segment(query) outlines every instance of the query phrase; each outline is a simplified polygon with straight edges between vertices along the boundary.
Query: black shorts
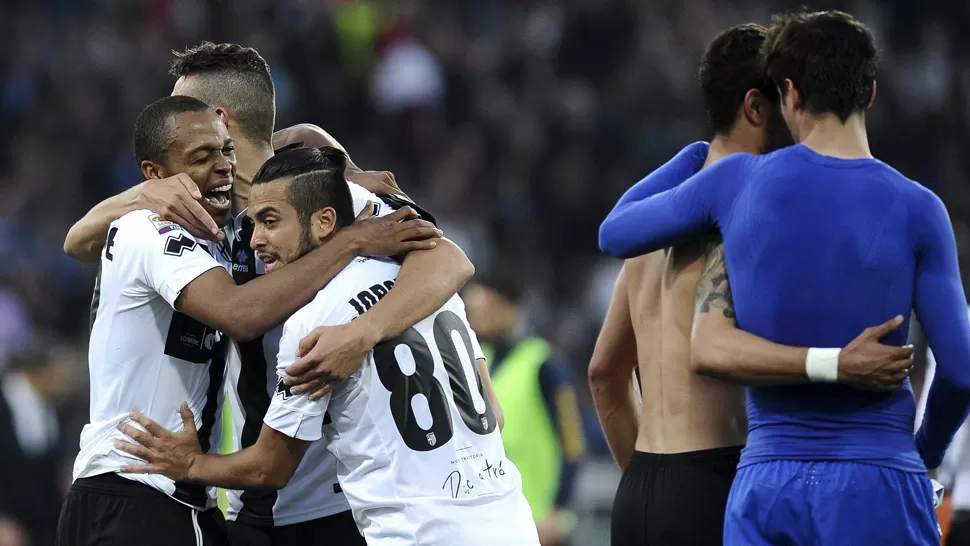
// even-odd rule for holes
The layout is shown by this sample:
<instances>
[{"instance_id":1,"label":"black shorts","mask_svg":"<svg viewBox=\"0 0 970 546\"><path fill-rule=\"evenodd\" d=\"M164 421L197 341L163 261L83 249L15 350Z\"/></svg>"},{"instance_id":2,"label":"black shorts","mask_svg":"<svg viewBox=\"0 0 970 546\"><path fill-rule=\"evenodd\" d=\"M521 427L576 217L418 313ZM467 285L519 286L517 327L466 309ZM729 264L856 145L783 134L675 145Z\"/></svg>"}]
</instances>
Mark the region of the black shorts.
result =
<instances>
[{"instance_id":1,"label":"black shorts","mask_svg":"<svg viewBox=\"0 0 970 546\"><path fill-rule=\"evenodd\" d=\"M326 544L334 546L367 546L359 530L350 510L338 514L314 520L284 526L270 527L255 527L231 521L227 523L231 546L303 546L315 544Z\"/></svg>"},{"instance_id":2,"label":"black shorts","mask_svg":"<svg viewBox=\"0 0 970 546\"><path fill-rule=\"evenodd\" d=\"M181 503L149 486L123 478L113 473L75 480L62 507L57 530L57 546L64 546L183 546L228 546L224 519L218 508L200 512Z\"/></svg>"},{"instance_id":3,"label":"black shorts","mask_svg":"<svg viewBox=\"0 0 970 546\"><path fill-rule=\"evenodd\" d=\"M730 447L672 454L634 453L621 479L613 506L611 528L612 546L708 546L721 545L726 503L740 457L741 447Z\"/></svg>"}]
</instances>

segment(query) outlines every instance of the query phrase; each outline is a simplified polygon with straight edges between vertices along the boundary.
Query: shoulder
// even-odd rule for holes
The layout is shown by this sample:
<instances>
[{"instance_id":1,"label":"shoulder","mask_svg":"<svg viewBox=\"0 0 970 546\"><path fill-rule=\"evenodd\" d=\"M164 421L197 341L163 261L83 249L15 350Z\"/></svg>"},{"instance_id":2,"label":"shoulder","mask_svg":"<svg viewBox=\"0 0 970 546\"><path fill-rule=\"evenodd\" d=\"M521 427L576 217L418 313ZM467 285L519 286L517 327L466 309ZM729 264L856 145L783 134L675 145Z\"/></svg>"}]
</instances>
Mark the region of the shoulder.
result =
<instances>
[{"instance_id":1,"label":"shoulder","mask_svg":"<svg viewBox=\"0 0 970 546\"><path fill-rule=\"evenodd\" d=\"M318 326L344 324L352 320L382 299L393 286L400 268L396 263L390 261L359 256L345 268L319 292L313 300L291 317L292 321L300 323L312 329Z\"/></svg>"},{"instance_id":2,"label":"shoulder","mask_svg":"<svg viewBox=\"0 0 970 546\"><path fill-rule=\"evenodd\" d=\"M146 209L140 209L128 213L113 222L111 226L116 227L146 235L164 236L170 233L177 232L185 233L187 236L192 237L183 228L174 222L168 220L158 214Z\"/></svg>"},{"instance_id":3,"label":"shoulder","mask_svg":"<svg viewBox=\"0 0 970 546\"><path fill-rule=\"evenodd\" d=\"M137 210L128 213L111 223L108 236L112 238L112 244L116 246L147 250L164 250L169 246L173 247L169 252L179 255L187 249L192 250L200 243L193 236L176 224L149 210Z\"/></svg>"}]
</instances>

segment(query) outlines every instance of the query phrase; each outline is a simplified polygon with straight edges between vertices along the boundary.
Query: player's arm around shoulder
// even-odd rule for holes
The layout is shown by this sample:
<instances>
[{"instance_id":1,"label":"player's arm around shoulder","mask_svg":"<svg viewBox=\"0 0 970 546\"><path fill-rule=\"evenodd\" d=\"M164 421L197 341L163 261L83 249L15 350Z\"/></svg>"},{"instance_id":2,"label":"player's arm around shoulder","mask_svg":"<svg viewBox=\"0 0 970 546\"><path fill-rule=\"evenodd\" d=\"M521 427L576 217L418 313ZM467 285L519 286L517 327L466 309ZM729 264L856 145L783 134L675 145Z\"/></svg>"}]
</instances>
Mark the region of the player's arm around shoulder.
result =
<instances>
[{"instance_id":1,"label":"player's arm around shoulder","mask_svg":"<svg viewBox=\"0 0 970 546\"><path fill-rule=\"evenodd\" d=\"M723 246L719 237L710 236L705 243L706 265L698 283L691 343L691 367L694 372L745 385L779 385L815 382L842 382L861 389L891 391L900 388L911 370L913 350L911 346L901 347L880 344L880 339L903 324L902 317L895 317L880 325L868 328L843 349L795 347L778 344L744 331L738 327Z\"/></svg>"},{"instance_id":2,"label":"player's arm around shoulder","mask_svg":"<svg viewBox=\"0 0 970 546\"><path fill-rule=\"evenodd\" d=\"M109 224L105 244L102 250L102 273L115 269L114 279L128 284L127 289L132 296L146 296L159 295L176 309L179 294L186 284L212 269L221 268L216 260L205 250L194 251L200 246L195 238L175 223L166 220L152 211L142 209L129 212Z\"/></svg>"},{"instance_id":3,"label":"player's arm around shoulder","mask_svg":"<svg viewBox=\"0 0 970 546\"><path fill-rule=\"evenodd\" d=\"M325 328L316 328L302 344L301 359L287 371L289 384L299 393L310 392L316 396L322 394L326 383L347 378L358 369L363 356L380 342L396 337L440 308L474 275L475 269L461 248L448 239L440 238L434 248L409 252L404 257L393 289L357 320L341 329L339 338ZM392 213L402 202L380 197L376 215L381 216ZM360 187L350 186L356 209L367 199L379 199Z\"/></svg>"},{"instance_id":4,"label":"player's arm around shoulder","mask_svg":"<svg viewBox=\"0 0 970 546\"><path fill-rule=\"evenodd\" d=\"M131 212L139 210L150 210L182 226L196 237L213 240L220 238L221 234L216 224L200 204L201 195L196 184L184 173L166 179L146 181L103 201L90 210L85 216L72 226L66 236L63 248L65 253L81 262L96 262L105 244L110 224Z\"/></svg>"}]
</instances>

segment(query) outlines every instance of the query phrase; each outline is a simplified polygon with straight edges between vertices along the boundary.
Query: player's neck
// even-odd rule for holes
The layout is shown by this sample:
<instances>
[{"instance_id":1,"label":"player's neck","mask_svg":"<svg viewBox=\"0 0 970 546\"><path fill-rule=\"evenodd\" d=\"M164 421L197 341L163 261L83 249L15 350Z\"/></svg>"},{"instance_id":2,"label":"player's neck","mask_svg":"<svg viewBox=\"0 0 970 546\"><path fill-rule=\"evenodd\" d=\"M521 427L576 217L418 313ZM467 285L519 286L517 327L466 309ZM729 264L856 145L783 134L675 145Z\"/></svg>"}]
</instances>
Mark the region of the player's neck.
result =
<instances>
[{"instance_id":1,"label":"player's neck","mask_svg":"<svg viewBox=\"0 0 970 546\"><path fill-rule=\"evenodd\" d=\"M237 173L234 183L234 210L237 214L247 208L253 178L265 162L273 156L272 146L255 144L244 138L237 136L236 141Z\"/></svg>"},{"instance_id":2,"label":"player's neck","mask_svg":"<svg viewBox=\"0 0 970 546\"><path fill-rule=\"evenodd\" d=\"M841 159L869 159L873 158L869 147L863 114L854 114L843 123L833 114L826 114L821 116L804 116L798 131L801 136L800 143L818 154Z\"/></svg>"},{"instance_id":3,"label":"player's neck","mask_svg":"<svg viewBox=\"0 0 970 546\"><path fill-rule=\"evenodd\" d=\"M737 131L733 133L725 135L721 134L716 134L711 140L708 153L707 158L704 164L705 168L732 154L739 153L749 153L756 154L760 151L757 146L753 144L747 139L742 138L735 134Z\"/></svg>"}]
</instances>

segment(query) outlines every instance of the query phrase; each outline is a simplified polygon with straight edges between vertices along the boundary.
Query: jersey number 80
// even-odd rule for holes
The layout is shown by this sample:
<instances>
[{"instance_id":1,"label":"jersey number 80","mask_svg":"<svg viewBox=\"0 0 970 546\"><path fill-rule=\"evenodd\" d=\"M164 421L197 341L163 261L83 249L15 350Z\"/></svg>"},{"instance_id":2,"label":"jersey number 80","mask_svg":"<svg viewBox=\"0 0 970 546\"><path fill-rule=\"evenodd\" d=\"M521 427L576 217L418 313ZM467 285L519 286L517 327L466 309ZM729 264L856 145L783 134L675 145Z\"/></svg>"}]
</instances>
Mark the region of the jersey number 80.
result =
<instances>
[{"instance_id":1,"label":"jersey number 80","mask_svg":"<svg viewBox=\"0 0 970 546\"><path fill-rule=\"evenodd\" d=\"M414 451L430 451L447 443L454 436L454 431L449 403L442 385L433 374L435 363L429 347L423 336L413 327L397 338L377 345L373 353L376 368L383 386L391 393L390 408L397 427L406 445ZM464 323L453 311L443 311L436 316L433 327L435 341L453 393L453 402L466 427L476 434L485 435L495 430L496 420L477 369L469 334ZM485 405L485 413L479 413L474 406L472 395L458 351L463 351L469 356L477 389ZM411 408L412 398L420 393L427 399L432 420L430 428L426 430L419 425ZM403 344L409 348L415 364L415 372L409 375L402 372L394 353L396 347ZM452 336L456 331L463 342L463 347L457 347Z\"/></svg>"}]
</instances>

